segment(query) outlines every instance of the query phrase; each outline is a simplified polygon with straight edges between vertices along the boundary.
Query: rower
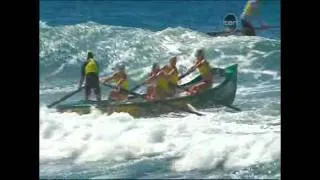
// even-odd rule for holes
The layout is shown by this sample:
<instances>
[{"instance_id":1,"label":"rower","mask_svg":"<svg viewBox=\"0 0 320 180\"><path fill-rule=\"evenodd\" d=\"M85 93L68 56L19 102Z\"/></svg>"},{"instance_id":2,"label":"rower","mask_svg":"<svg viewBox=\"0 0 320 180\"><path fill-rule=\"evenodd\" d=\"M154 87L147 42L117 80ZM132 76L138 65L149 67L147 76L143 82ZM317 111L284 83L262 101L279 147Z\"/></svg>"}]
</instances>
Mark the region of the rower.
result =
<instances>
[{"instance_id":1,"label":"rower","mask_svg":"<svg viewBox=\"0 0 320 180\"><path fill-rule=\"evenodd\" d=\"M178 85L179 78L179 74L178 70L176 66L177 61L177 57L175 56L169 60L169 64L163 67L162 70L163 70L169 84L170 91L169 96L173 96L175 94L177 85Z\"/></svg>"},{"instance_id":2,"label":"rower","mask_svg":"<svg viewBox=\"0 0 320 180\"><path fill-rule=\"evenodd\" d=\"M99 82L99 67L97 62L94 58L94 56L92 52L88 52L87 57L87 59L83 64L81 68L81 76L79 85L79 89L80 89L82 85L84 80L85 80L85 98L86 102L88 100L91 93L91 91L93 88L97 101L99 101L101 100L101 96Z\"/></svg>"},{"instance_id":3,"label":"rower","mask_svg":"<svg viewBox=\"0 0 320 180\"><path fill-rule=\"evenodd\" d=\"M196 59L197 58L194 65L188 70L186 74L188 74L196 70L197 68L200 73L202 78L201 82L189 88L188 91L191 95L199 93L211 87L213 83L214 77L214 75L211 70L212 69L210 65L204 56L204 52L202 49L198 49L195 55Z\"/></svg>"},{"instance_id":4,"label":"rower","mask_svg":"<svg viewBox=\"0 0 320 180\"><path fill-rule=\"evenodd\" d=\"M260 22L262 28L264 27L268 27L268 25L263 21L262 21L259 10L260 6L260 0L248 0L243 12L240 18L241 19L242 29L242 33L245 35L251 36L255 36L256 35L253 25L252 27L252 22L254 17L258 18Z\"/></svg>"},{"instance_id":5,"label":"rower","mask_svg":"<svg viewBox=\"0 0 320 180\"><path fill-rule=\"evenodd\" d=\"M146 80L146 82L150 84L150 83L154 82L156 87L156 92L155 90L156 95L155 99L165 99L165 98L174 96L175 94L177 83L179 79L178 75L179 75L178 71L176 67L177 57L173 57L169 60L169 64L165 66L159 70L157 70L158 72L153 74L153 75Z\"/></svg>"},{"instance_id":6,"label":"rower","mask_svg":"<svg viewBox=\"0 0 320 180\"><path fill-rule=\"evenodd\" d=\"M156 77L156 75L160 72L160 68L158 64L159 63L154 63L152 67L152 70L148 77L150 78L147 81L147 82L149 85L147 89L147 94L146 98L151 101L152 100L153 100L157 99L157 79L152 77Z\"/></svg>"},{"instance_id":7,"label":"rower","mask_svg":"<svg viewBox=\"0 0 320 180\"><path fill-rule=\"evenodd\" d=\"M105 83L109 82L112 80L114 80L116 84L117 88L112 90L109 96L109 99L120 100L124 100L128 99L128 93L121 91L121 89L123 89L129 91L129 84L126 72L125 71L125 66L123 65L118 65L114 70L118 71L111 76L111 77L103 79L102 82Z\"/></svg>"},{"instance_id":8,"label":"rower","mask_svg":"<svg viewBox=\"0 0 320 180\"><path fill-rule=\"evenodd\" d=\"M162 69L156 69L159 67L155 67L155 68L152 73L152 74L146 81L146 83L151 84L153 84L151 88L149 89L148 93L155 93L153 94L148 94L149 97L148 100L165 99L166 97L170 97L172 93L171 94L168 78L165 73ZM155 89L152 88L156 87L155 88Z\"/></svg>"}]
</instances>

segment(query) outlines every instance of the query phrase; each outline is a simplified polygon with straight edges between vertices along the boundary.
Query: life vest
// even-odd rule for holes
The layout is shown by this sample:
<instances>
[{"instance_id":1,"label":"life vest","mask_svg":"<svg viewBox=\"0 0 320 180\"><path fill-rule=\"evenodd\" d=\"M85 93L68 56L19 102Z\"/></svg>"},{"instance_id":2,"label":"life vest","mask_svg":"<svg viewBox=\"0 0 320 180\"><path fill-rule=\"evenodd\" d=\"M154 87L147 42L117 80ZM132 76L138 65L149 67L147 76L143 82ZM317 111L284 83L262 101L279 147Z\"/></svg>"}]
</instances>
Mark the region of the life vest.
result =
<instances>
[{"instance_id":1,"label":"life vest","mask_svg":"<svg viewBox=\"0 0 320 180\"><path fill-rule=\"evenodd\" d=\"M163 70L167 73L169 73L173 68L174 70L174 71L172 75L170 76L169 81L171 84L176 85L177 85L177 84L179 80L179 76L177 75L179 75L178 71L176 67L173 67L165 66Z\"/></svg>"},{"instance_id":2,"label":"life vest","mask_svg":"<svg viewBox=\"0 0 320 180\"><path fill-rule=\"evenodd\" d=\"M211 68L208 62L206 60L203 64L198 67L199 73L200 71L201 76L205 77L209 75L211 72Z\"/></svg>"},{"instance_id":3,"label":"life vest","mask_svg":"<svg viewBox=\"0 0 320 180\"><path fill-rule=\"evenodd\" d=\"M127 90L129 90L129 82L127 78L127 75L124 73L118 72L120 73L118 73L115 75L114 80L117 86L121 83L120 82L123 78L125 79L124 82L122 82L121 88Z\"/></svg>"},{"instance_id":4,"label":"life vest","mask_svg":"<svg viewBox=\"0 0 320 180\"><path fill-rule=\"evenodd\" d=\"M96 62L92 57L91 60L90 58L85 68L85 75L89 74L90 73L94 73L98 75L99 71L98 66Z\"/></svg>"},{"instance_id":5,"label":"life vest","mask_svg":"<svg viewBox=\"0 0 320 180\"><path fill-rule=\"evenodd\" d=\"M156 86L166 92L169 92L170 90L169 82L167 80L163 75L160 75L156 81Z\"/></svg>"}]
</instances>

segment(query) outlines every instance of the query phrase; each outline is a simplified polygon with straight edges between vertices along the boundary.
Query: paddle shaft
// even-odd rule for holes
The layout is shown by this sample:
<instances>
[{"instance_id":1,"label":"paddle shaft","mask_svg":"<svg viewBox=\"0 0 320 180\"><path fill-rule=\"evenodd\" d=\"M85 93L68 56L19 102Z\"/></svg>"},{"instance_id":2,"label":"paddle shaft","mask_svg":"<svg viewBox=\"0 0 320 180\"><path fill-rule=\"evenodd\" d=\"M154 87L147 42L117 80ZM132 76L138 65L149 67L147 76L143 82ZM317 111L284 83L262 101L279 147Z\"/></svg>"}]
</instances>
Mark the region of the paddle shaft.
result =
<instances>
[{"instance_id":1,"label":"paddle shaft","mask_svg":"<svg viewBox=\"0 0 320 180\"><path fill-rule=\"evenodd\" d=\"M50 108L59 103L63 101L77 93L81 91L84 87L83 85L82 87L81 87L78 89L66 95L60 99L46 106L49 108Z\"/></svg>"},{"instance_id":2,"label":"paddle shaft","mask_svg":"<svg viewBox=\"0 0 320 180\"><path fill-rule=\"evenodd\" d=\"M160 103L164 105L168 106L172 108L177 109L191 113L195 114L199 116L203 116L203 114L193 111L192 111L188 109L183 108L175 106L176 105L169 104L161 101ZM140 97L144 99L146 99L144 95L141 95L141 94L126 90L122 88L120 88L120 90L126 93L127 93ZM109 87L112 88L118 88L114 86L109 84L104 84L104 85Z\"/></svg>"},{"instance_id":3,"label":"paddle shaft","mask_svg":"<svg viewBox=\"0 0 320 180\"><path fill-rule=\"evenodd\" d=\"M140 84L131 89L131 91L134 91L139 88L146 83L144 82Z\"/></svg>"},{"instance_id":4,"label":"paddle shaft","mask_svg":"<svg viewBox=\"0 0 320 180\"><path fill-rule=\"evenodd\" d=\"M49 108L50 108L63 101L74 95L82 90L85 86L81 86L81 87L74 91L66 95L60 99L46 106Z\"/></svg>"},{"instance_id":5,"label":"paddle shaft","mask_svg":"<svg viewBox=\"0 0 320 180\"><path fill-rule=\"evenodd\" d=\"M180 80L188 75L194 71L189 71L184 74L180 76L179 75L179 80Z\"/></svg>"}]
</instances>

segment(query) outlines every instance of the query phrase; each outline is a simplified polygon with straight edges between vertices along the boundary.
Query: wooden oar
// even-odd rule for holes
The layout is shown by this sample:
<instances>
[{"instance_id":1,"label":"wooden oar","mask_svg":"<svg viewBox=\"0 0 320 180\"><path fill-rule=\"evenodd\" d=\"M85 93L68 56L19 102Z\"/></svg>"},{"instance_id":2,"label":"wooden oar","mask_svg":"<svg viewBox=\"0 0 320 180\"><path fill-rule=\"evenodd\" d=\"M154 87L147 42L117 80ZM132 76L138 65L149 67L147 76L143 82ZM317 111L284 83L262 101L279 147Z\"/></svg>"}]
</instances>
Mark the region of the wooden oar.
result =
<instances>
[{"instance_id":1,"label":"wooden oar","mask_svg":"<svg viewBox=\"0 0 320 180\"><path fill-rule=\"evenodd\" d=\"M145 84L146 82L144 80L144 82L136 86L129 91L135 91L136 90Z\"/></svg>"},{"instance_id":2,"label":"wooden oar","mask_svg":"<svg viewBox=\"0 0 320 180\"><path fill-rule=\"evenodd\" d=\"M81 87L78 89L72 92L71 92L60 99L46 106L49 108L50 108L59 103L63 101L77 93L81 91L84 87L83 85L82 87Z\"/></svg>"},{"instance_id":3,"label":"wooden oar","mask_svg":"<svg viewBox=\"0 0 320 180\"><path fill-rule=\"evenodd\" d=\"M190 109L178 107L174 105L167 103L163 101L158 102L169 107L174 108L172 109L177 109L183 111L184 111L195 114L199 116L203 116L204 114L194 111ZM121 91L134 95L140 97L144 99L146 99L145 96L138 93L132 92L134 91L129 91L122 88L120 88ZM116 88L118 87L108 84L104 84L104 85L109 87L112 88Z\"/></svg>"},{"instance_id":4,"label":"wooden oar","mask_svg":"<svg viewBox=\"0 0 320 180\"><path fill-rule=\"evenodd\" d=\"M231 105L223 104L218 104L232 109L233 109L237 111L241 111L241 109ZM185 91L188 91L188 88L187 88L177 85L174 86L177 87L179 89L181 89Z\"/></svg>"},{"instance_id":5,"label":"wooden oar","mask_svg":"<svg viewBox=\"0 0 320 180\"><path fill-rule=\"evenodd\" d=\"M193 72L194 71L189 71L184 74L180 76L179 77L178 79L180 80Z\"/></svg>"}]
</instances>

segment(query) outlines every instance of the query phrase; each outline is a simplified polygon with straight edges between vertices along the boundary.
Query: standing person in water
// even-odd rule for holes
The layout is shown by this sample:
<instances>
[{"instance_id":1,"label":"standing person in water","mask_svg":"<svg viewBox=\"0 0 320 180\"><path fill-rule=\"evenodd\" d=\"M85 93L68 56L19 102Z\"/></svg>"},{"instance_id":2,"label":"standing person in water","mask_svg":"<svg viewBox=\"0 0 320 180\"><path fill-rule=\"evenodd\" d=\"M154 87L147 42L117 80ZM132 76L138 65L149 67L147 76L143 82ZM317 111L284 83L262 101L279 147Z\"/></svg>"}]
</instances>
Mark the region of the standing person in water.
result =
<instances>
[{"instance_id":1,"label":"standing person in water","mask_svg":"<svg viewBox=\"0 0 320 180\"><path fill-rule=\"evenodd\" d=\"M255 30L252 24L252 21L255 19L259 19L262 28L264 27L268 27L268 26L262 19L260 15L260 1L262 0L248 0L243 12L240 18L241 19L242 29L243 30L241 30L244 35L253 36L255 36L256 35Z\"/></svg>"},{"instance_id":2,"label":"standing person in water","mask_svg":"<svg viewBox=\"0 0 320 180\"><path fill-rule=\"evenodd\" d=\"M81 76L79 86L80 89L85 79L85 98L86 102L88 100L91 93L91 91L93 88L97 101L100 101L101 99L100 87L99 82L99 66L97 62L94 58L94 56L92 52L88 52L87 57L87 59L83 64L81 68Z\"/></svg>"}]
</instances>

